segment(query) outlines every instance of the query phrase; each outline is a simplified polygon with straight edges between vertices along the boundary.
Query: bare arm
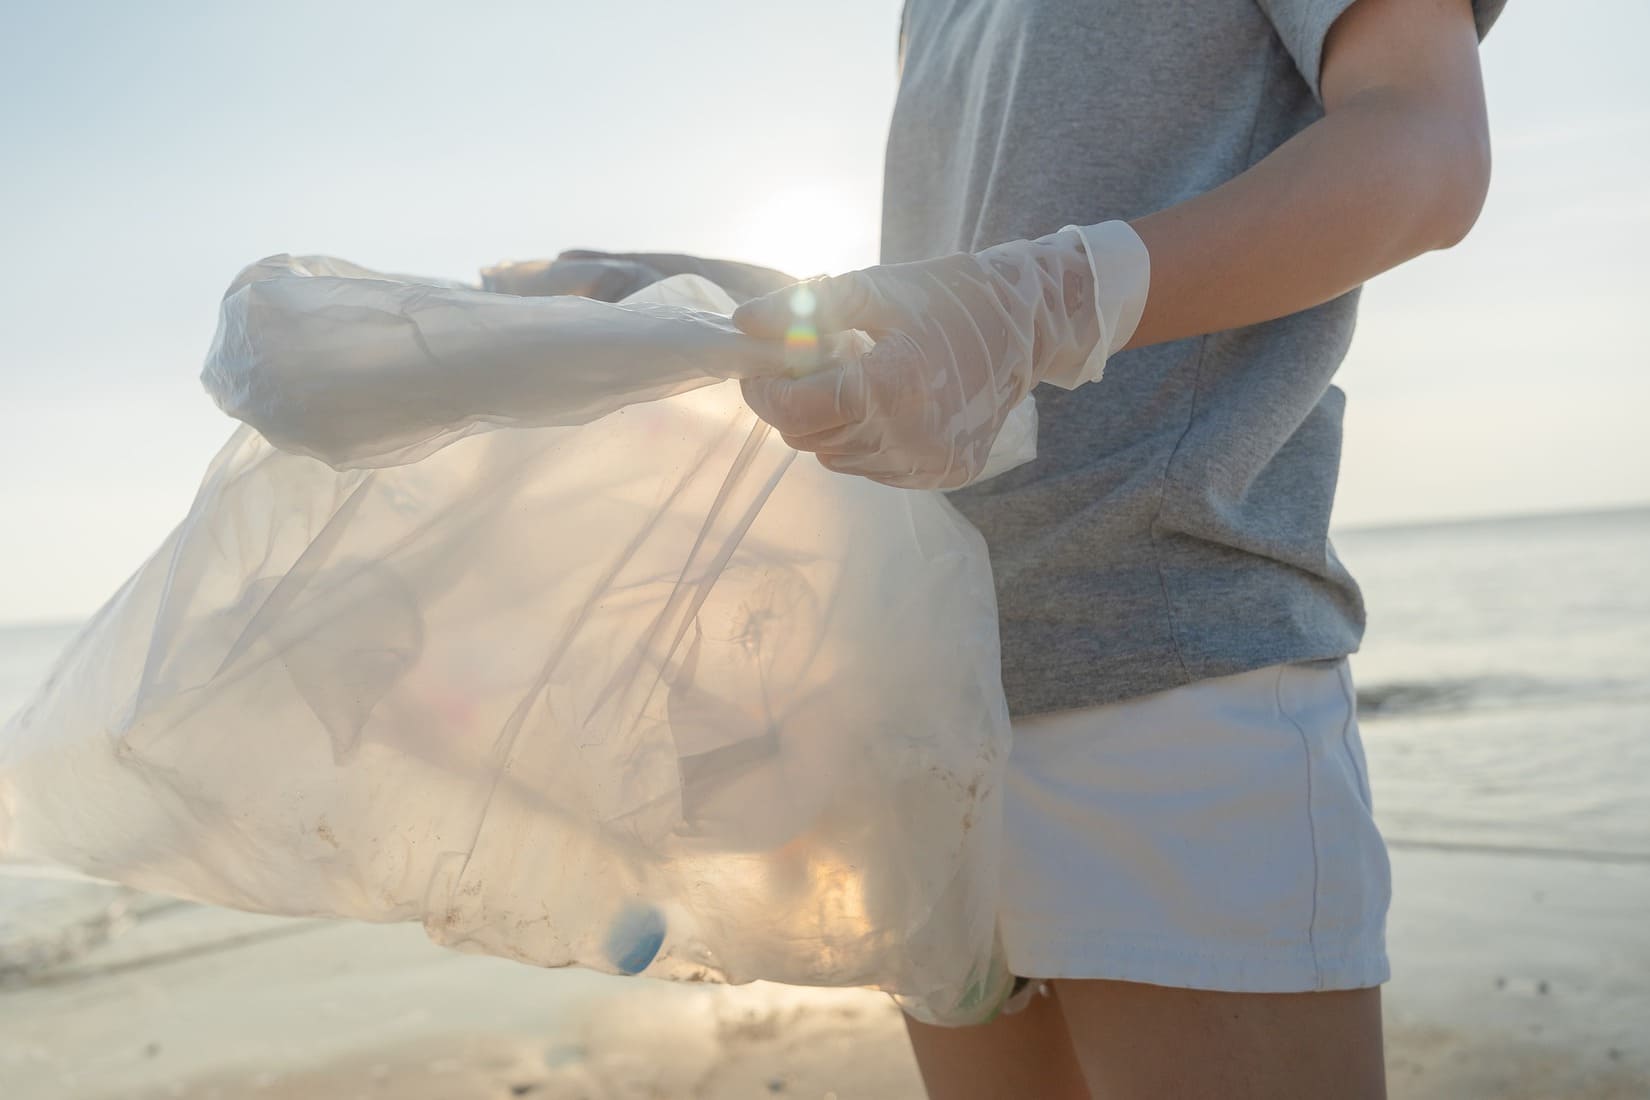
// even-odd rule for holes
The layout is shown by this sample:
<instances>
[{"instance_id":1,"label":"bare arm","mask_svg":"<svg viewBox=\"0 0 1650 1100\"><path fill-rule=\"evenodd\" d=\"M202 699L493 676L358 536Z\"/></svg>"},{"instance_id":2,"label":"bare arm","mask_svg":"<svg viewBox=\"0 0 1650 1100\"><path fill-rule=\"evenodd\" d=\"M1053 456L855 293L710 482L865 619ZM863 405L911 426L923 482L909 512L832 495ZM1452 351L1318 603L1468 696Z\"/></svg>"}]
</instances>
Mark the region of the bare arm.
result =
<instances>
[{"instance_id":1,"label":"bare arm","mask_svg":"<svg viewBox=\"0 0 1650 1100\"><path fill-rule=\"evenodd\" d=\"M826 468L908 488L952 488L980 476L1008 412L1040 381L1071 388L1099 377L1108 355L1121 349L1255 324L1315 306L1416 255L1460 240L1475 219L1488 185L1488 144L1474 20L1468 0L1357 0L1330 29L1320 74L1326 115L1241 176L1205 195L1129 224L1106 222L923 261L883 265L807 283L807 294L787 289L746 302L734 315L734 324L759 339L788 338L798 317L819 318L822 330L861 329L875 340L870 350L800 376L743 379L745 402L796 448L815 452Z\"/></svg>"},{"instance_id":2,"label":"bare arm","mask_svg":"<svg viewBox=\"0 0 1650 1100\"><path fill-rule=\"evenodd\" d=\"M1320 82L1327 114L1243 174L1210 192L1131 223L1151 254L1151 288L1141 320L1129 348L1263 322L1323 303L1426 251L1448 247L1461 240L1476 219L1488 186L1490 153L1476 34L1469 0L1358 0L1334 25L1326 42Z\"/></svg>"}]
</instances>

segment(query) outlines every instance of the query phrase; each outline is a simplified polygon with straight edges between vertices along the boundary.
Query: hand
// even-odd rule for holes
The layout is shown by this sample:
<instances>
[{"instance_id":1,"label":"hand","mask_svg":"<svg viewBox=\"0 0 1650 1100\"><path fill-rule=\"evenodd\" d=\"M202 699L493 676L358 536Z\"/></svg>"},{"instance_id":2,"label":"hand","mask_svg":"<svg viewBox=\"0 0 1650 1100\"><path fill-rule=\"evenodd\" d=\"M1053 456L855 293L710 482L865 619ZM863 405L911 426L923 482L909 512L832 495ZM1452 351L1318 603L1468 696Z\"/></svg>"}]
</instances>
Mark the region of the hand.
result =
<instances>
[{"instance_id":1,"label":"hand","mask_svg":"<svg viewBox=\"0 0 1650 1100\"><path fill-rule=\"evenodd\" d=\"M663 278L665 274L646 263L625 257L585 251L561 253L556 259L501 263L482 270L483 288L492 292L522 296L580 296L608 302L616 302Z\"/></svg>"},{"instance_id":2,"label":"hand","mask_svg":"<svg viewBox=\"0 0 1650 1100\"><path fill-rule=\"evenodd\" d=\"M1143 307L1148 275L1144 246L1123 222L1111 223L933 260L882 266L812 281L747 302L732 315L736 325L756 337L780 338L811 319L822 332L862 329L876 341L869 352L799 378L763 377L742 382L746 403L795 448L815 452L824 466L902 488L958 488L978 476L1008 412L1041 380L1071 387L1098 377L1109 352L1126 344Z\"/></svg>"},{"instance_id":3,"label":"hand","mask_svg":"<svg viewBox=\"0 0 1650 1100\"><path fill-rule=\"evenodd\" d=\"M757 265L670 253L611 253L589 250L568 250L549 260L503 263L482 270L484 288L494 292L526 296L576 295L615 303L659 280L678 274L698 274L719 286L738 303L793 283L795 277Z\"/></svg>"}]
</instances>

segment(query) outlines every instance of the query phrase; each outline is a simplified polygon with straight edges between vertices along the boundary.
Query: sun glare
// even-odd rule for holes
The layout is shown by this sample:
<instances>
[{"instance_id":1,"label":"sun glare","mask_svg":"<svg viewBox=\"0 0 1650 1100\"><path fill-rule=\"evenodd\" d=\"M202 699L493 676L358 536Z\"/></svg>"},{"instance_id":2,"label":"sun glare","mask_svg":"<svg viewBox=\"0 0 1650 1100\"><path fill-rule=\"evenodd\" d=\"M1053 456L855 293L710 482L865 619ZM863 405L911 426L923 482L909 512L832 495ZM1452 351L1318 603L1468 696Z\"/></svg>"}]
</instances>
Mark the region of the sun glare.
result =
<instances>
[{"instance_id":1,"label":"sun glare","mask_svg":"<svg viewBox=\"0 0 1650 1100\"><path fill-rule=\"evenodd\" d=\"M874 204L860 200L841 189L820 185L805 185L780 191L748 208L736 234L737 250L735 258L774 267L799 277L837 273L876 263L879 231L878 214Z\"/></svg>"}]
</instances>

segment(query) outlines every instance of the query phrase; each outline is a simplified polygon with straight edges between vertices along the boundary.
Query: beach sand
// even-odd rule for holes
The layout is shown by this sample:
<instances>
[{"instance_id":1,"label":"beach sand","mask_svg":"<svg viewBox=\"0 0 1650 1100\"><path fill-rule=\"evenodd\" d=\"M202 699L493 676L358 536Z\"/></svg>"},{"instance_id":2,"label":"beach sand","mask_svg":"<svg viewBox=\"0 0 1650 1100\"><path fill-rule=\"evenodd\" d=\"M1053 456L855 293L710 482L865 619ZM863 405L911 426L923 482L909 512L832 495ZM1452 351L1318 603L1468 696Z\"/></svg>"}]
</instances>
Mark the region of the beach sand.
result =
<instances>
[{"instance_id":1,"label":"beach sand","mask_svg":"<svg viewBox=\"0 0 1650 1100\"><path fill-rule=\"evenodd\" d=\"M418 929L268 918L178 904L158 910L95 951L0 990L0 1094L11 1100L207 1098L458 1100L665 1097L915 1098L922 1094L896 1009L885 996L855 991L669 985L569 971L551 973L434 948ZM1406 849L1393 852L1397 895L1389 934L1396 972L1386 996L1391 1094L1396 1098L1650 1097L1650 865Z\"/></svg>"}]
</instances>

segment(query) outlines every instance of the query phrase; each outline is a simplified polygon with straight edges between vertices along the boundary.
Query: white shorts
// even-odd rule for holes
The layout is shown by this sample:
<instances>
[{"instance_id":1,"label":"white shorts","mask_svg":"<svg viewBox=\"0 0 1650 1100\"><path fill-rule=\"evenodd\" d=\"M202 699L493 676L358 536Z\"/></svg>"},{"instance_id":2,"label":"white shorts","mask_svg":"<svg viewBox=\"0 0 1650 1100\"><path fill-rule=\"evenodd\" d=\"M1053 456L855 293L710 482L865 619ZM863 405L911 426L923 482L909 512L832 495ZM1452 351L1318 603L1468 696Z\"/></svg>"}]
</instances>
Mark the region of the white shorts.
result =
<instances>
[{"instance_id":1,"label":"white shorts","mask_svg":"<svg viewBox=\"0 0 1650 1100\"><path fill-rule=\"evenodd\" d=\"M1001 933L1009 969L1028 978L1116 979L1175 987L1244 992L1296 992L1370 987L1390 977L1383 936L1391 881L1386 849L1374 822L1350 674L1345 661L1266 668L1099 707L1035 716L1017 723L1005 789L1005 837Z\"/></svg>"}]
</instances>

